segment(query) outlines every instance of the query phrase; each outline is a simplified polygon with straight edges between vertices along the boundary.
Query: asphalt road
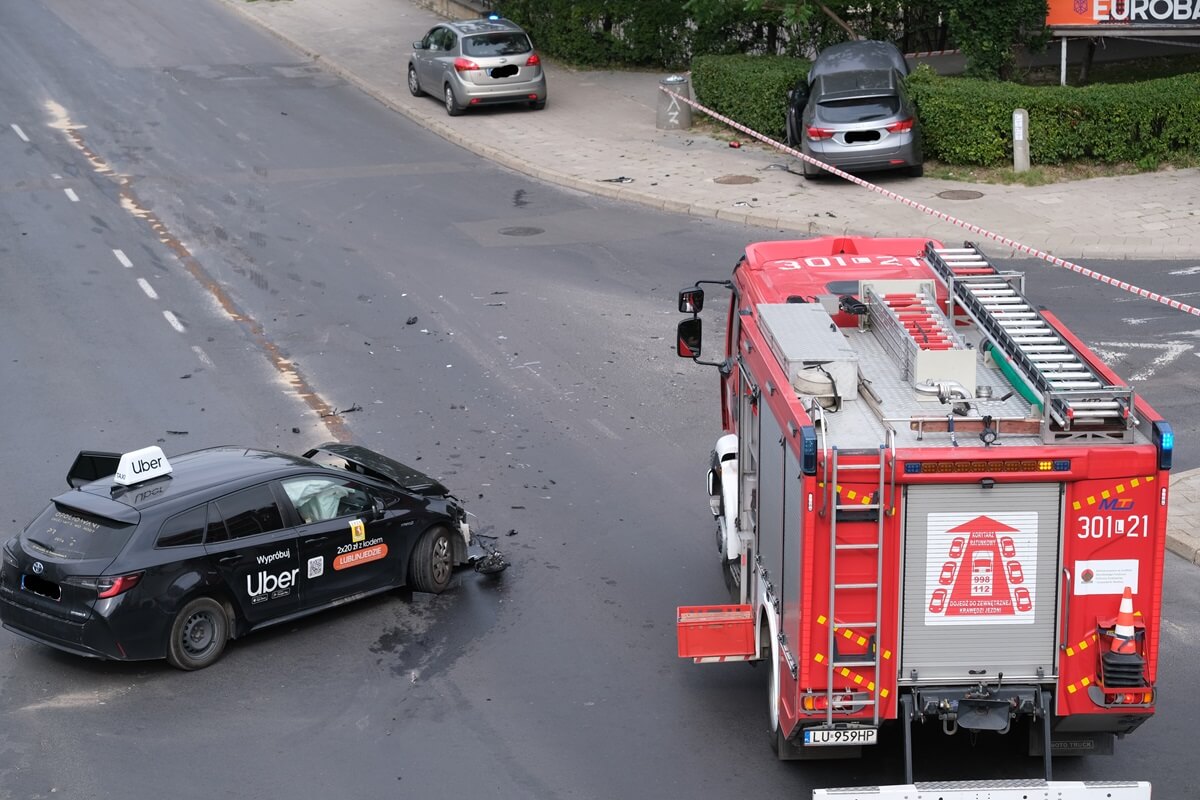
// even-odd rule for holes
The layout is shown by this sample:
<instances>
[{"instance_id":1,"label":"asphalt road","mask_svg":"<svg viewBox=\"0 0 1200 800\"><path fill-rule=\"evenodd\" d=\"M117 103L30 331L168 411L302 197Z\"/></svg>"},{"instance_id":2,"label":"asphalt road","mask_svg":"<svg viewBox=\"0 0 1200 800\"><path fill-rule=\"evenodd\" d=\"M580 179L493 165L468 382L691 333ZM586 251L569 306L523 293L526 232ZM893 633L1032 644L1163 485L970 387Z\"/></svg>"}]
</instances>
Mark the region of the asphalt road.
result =
<instances>
[{"instance_id":1,"label":"asphalt road","mask_svg":"<svg viewBox=\"0 0 1200 800\"><path fill-rule=\"evenodd\" d=\"M160 664L114 664L75 659L0 631L0 798L489 796L499 798L695 797L743 793L774 797L801 795L813 787L900 779L897 742L884 742L882 761L802 766L776 763L765 741L765 672L741 665L696 667L674 656L674 607L722 599L701 475L718 425L715 374L673 357L675 291L698 278L722 278L757 230L629 208L543 185L495 167L427 134L210 3L36 0L0 5L0 376L10 410L0 474L2 521L15 532L58 490L78 448L128 449L158 442L170 453L227 442L298 451L318 440L346 437L412 462L440 477L467 501L479 531L496 537L515 565L497 580L464 572L445 596L381 597L235 642L215 668L185 675ZM1200 605L1194 569L1171 556L1160 714L1109 758L1060 763L1059 778L1153 777L1158 798L1195 796L1199 786L1189 763ZM1123 372L1146 371L1146 396L1177 422L1197 388L1193 351L1156 363L1164 340L1195 344L1184 323L1127 321L1153 314L1057 276L1044 289L1060 316L1106 346ZM996 766L964 741L919 752L918 775L962 778ZM1180 264L1102 264L1156 289ZM1018 758L1004 768L1037 776L1038 762ZM1200 464L1186 449L1180 466Z\"/></svg>"}]
</instances>

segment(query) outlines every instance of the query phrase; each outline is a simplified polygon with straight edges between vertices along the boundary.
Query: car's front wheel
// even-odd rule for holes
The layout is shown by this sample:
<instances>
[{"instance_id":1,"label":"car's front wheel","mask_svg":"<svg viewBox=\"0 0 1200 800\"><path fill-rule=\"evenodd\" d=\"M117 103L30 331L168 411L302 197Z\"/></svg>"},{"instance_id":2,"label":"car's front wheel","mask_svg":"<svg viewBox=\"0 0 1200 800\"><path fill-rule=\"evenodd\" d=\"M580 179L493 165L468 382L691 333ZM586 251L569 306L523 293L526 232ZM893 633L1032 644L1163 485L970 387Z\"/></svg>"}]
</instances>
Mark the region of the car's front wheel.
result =
<instances>
[{"instance_id":1,"label":"car's front wheel","mask_svg":"<svg viewBox=\"0 0 1200 800\"><path fill-rule=\"evenodd\" d=\"M463 107L458 102L454 94L453 88L448 82L444 88L444 102L447 114L452 117L461 115L463 112Z\"/></svg>"},{"instance_id":2,"label":"car's front wheel","mask_svg":"<svg viewBox=\"0 0 1200 800\"><path fill-rule=\"evenodd\" d=\"M449 586L453 569L453 546L450 533L446 528L438 526L426 531L415 546L410 558L408 584L414 590L437 594L442 592Z\"/></svg>"},{"instance_id":3,"label":"car's front wheel","mask_svg":"<svg viewBox=\"0 0 1200 800\"><path fill-rule=\"evenodd\" d=\"M229 637L230 623L226 609L217 601L207 596L191 600L177 613L171 628L166 660L174 667L188 671L206 668L216 662L222 654Z\"/></svg>"},{"instance_id":4,"label":"car's front wheel","mask_svg":"<svg viewBox=\"0 0 1200 800\"><path fill-rule=\"evenodd\" d=\"M408 68L408 76L407 81L409 90L412 95L416 97L424 96L425 92L420 87L417 72L414 66L410 64Z\"/></svg>"}]
</instances>

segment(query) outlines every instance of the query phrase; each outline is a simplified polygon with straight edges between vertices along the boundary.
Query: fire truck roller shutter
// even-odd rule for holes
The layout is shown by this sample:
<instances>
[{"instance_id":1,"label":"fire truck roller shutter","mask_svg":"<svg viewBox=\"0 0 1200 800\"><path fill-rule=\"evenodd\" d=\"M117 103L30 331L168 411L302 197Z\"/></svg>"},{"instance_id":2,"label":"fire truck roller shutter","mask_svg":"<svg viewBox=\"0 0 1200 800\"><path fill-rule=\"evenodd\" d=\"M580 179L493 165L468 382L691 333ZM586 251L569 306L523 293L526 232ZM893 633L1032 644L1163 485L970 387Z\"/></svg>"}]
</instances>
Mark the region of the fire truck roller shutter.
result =
<instances>
[{"instance_id":1,"label":"fire truck roller shutter","mask_svg":"<svg viewBox=\"0 0 1200 800\"><path fill-rule=\"evenodd\" d=\"M1061 523L1062 485L1057 483L994 484L990 489L974 483L968 484L906 487L906 503L900 680L902 684L953 684L993 682L1002 671L1005 682L1050 682L1056 672L1056 631Z\"/></svg>"}]
</instances>

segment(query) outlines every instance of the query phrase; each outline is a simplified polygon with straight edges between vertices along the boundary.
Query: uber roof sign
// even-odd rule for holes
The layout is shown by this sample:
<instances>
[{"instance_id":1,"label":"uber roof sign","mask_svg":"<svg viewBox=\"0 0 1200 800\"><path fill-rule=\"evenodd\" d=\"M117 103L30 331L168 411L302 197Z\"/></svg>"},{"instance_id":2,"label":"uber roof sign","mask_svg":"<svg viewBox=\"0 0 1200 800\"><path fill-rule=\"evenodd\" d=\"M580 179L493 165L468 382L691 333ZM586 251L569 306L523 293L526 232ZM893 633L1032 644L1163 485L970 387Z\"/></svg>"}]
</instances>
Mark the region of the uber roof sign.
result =
<instances>
[{"instance_id":1,"label":"uber roof sign","mask_svg":"<svg viewBox=\"0 0 1200 800\"><path fill-rule=\"evenodd\" d=\"M124 486L128 486L168 474L172 471L170 465L162 451L158 446L152 446L126 453L122 455L114 477L114 483Z\"/></svg>"}]
</instances>

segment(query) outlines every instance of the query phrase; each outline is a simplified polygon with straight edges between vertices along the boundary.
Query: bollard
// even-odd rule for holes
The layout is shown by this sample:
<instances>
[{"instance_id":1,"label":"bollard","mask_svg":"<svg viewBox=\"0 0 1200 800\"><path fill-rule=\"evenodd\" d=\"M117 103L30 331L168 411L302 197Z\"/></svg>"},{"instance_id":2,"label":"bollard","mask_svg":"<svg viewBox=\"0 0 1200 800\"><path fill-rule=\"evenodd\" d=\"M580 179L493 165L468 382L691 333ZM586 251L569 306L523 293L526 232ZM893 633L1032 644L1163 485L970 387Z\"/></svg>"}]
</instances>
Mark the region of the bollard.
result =
<instances>
[{"instance_id":1,"label":"bollard","mask_svg":"<svg viewBox=\"0 0 1200 800\"><path fill-rule=\"evenodd\" d=\"M1012 114L1013 146L1013 167L1015 172L1019 173L1028 171L1030 167L1030 147L1028 137L1028 112L1024 109L1016 109Z\"/></svg>"},{"instance_id":2,"label":"bollard","mask_svg":"<svg viewBox=\"0 0 1200 800\"><path fill-rule=\"evenodd\" d=\"M664 92L659 90L656 127L661 130L689 129L691 124L691 107L687 104ZM690 98L690 85L687 77L679 75L671 75L659 81L661 87L682 97Z\"/></svg>"}]
</instances>

